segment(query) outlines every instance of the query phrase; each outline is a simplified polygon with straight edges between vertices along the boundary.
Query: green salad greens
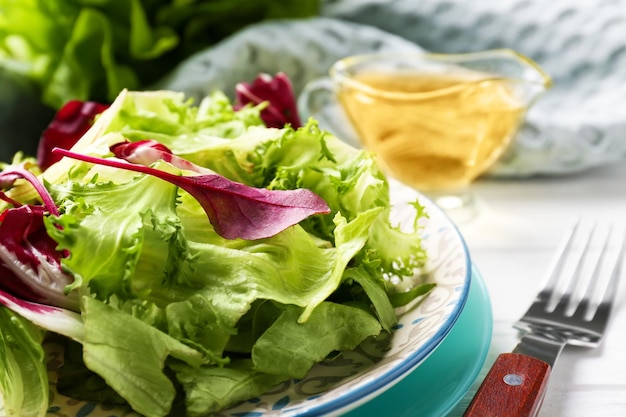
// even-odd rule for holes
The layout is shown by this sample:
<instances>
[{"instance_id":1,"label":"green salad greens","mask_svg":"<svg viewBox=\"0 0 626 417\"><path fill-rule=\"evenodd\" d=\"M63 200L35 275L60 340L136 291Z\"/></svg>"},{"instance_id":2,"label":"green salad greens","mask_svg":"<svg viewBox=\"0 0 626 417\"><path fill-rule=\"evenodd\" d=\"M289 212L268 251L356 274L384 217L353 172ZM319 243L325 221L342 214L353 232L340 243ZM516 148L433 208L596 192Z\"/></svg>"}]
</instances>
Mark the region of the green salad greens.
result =
<instances>
[{"instance_id":1,"label":"green salad greens","mask_svg":"<svg viewBox=\"0 0 626 417\"><path fill-rule=\"evenodd\" d=\"M31 417L44 415L48 407L47 401L49 388L48 383L45 356L42 344L45 335L44 331L4 306L0 306L0 370L0 397L4 396L4 415L11 416Z\"/></svg>"},{"instance_id":2,"label":"green salad greens","mask_svg":"<svg viewBox=\"0 0 626 417\"><path fill-rule=\"evenodd\" d=\"M426 259L417 222L427 214L416 201L413 231L402 230L392 222L389 184L370 152L353 148L318 127L313 119L301 127L267 128L259 115L264 106L247 106L235 111L226 96L217 92L195 105L176 92L122 92L64 157L40 173L20 157L5 166L0 183L12 183L3 196L0 230L0 255L18 262L34 252L41 253L29 265L34 274L23 277L19 288L0 280L0 388L6 407L24 416L44 416L47 403L47 382L42 369L42 330L67 336L66 357L57 386L61 392L79 399L127 404L138 413L153 417L172 415L204 416L261 394L284 380L303 378L313 365L338 352L355 348L367 338L391 331L397 320L394 308L428 292L432 284L419 284L409 293L398 293L390 277L411 278ZM244 226L270 230L270 224L290 217L294 210L299 217L286 226L253 239L225 237L232 229L245 235ZM30 234L27 242L12 247L13 227L29 218L29 231L40 223L45 236ZM38 174L42 187L32 187L36 181L25 170ZM193 194L197 185L205 194ZM126 154L120 146L133 148Z\"/></svg>"},{"instance_id":3,"label":"green salad greens","mask_svg":"<svg viewBox=\"0 0 626 417\"><path fill-rule=\"evenodd\" d=\"M270 19L311 17L319 13L319 0L67 0L0 0L0 68L32 80L40 89L42 102L56 110L72 99L111 102L123 88L139 89L150 85L165 75L184 59L198 51L211 46L251 24Z\"/></svg>"}]
</instances>

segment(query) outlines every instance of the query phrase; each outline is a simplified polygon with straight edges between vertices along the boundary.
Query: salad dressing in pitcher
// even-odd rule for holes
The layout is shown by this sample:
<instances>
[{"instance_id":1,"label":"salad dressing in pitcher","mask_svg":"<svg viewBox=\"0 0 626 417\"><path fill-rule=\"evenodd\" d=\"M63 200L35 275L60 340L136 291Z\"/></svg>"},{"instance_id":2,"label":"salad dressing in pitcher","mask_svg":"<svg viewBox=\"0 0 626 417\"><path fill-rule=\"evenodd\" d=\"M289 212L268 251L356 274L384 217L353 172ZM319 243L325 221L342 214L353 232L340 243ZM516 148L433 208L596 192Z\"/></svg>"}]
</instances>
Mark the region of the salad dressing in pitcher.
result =
<instances>
[{"instance_id":1,"label":"salad dressing in pitcher","mask_svg":"<svg viewBox=\"0 0 626 417\"><path fill-rule=\"evenodd\" d=\"M421 190L448 189L465 186L492 164L509 144L526 109L526 105L515 93L510 81L505 78L480 78L476 73L464 74L442 74L407 72L364 71L353 75L353 79L359 83L362 88L352 88L348 82L339 89L338 97L365 146L379 155L381 163L398 179Z\"/></svg>"}]
</instances>

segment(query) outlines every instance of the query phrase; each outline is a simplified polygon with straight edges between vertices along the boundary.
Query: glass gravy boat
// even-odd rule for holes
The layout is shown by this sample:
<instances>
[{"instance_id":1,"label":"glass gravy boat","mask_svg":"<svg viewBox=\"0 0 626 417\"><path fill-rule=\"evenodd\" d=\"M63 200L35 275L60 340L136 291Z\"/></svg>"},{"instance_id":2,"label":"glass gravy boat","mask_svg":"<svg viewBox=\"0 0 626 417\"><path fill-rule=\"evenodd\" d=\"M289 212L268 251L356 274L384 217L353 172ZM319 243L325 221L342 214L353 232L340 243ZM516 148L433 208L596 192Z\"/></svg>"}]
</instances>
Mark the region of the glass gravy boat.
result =
<instances>
[{"instance_id":1,"label":"glass gravy boat","mask_svg":"<svg viewBox=\"0 0 626 417\"><path fill-rule=\"evenodd\" d=\"M397 53L350 56L335 63L329 71L329 77L315 80L306 86L301 96L299 105L304 117L311 116L319 120L321 126L342 138L362 145L377 156L383 169L391 176L429 196L447 211L464 211L463 217L473 216L473 199L468 187L475 179L488 170L510 145L529 107L551 84L551 79L536 63L515 51L504 49L462 54L405 54Z\"/></svg>"}]
</instances>

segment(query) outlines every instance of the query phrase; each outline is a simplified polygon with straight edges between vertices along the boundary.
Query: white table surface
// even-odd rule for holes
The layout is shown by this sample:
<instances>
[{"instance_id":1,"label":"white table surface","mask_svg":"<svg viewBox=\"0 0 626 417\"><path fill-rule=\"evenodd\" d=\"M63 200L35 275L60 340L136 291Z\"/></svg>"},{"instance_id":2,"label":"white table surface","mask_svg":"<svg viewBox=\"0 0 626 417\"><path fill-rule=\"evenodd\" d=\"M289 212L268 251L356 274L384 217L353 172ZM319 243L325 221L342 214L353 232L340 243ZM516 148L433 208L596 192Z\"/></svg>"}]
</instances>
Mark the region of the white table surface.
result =
<instances>
[{"instance_id":1,"label":"white table surface","mask_svg":"<svg viewBox=\"0 0 626 417\"><path fill-rule=\"evenodd\" d=\"M512 325L525 311L543 282L553 256L567 229L579 218L585 221L612 222L622 229L626 221L626 162L567 176L521 179L482 179L475 184L474 189L479 201L479 214L471 222L457 224L469 247L472 259L484 278L492 303L494 322L492 343L483 369L473 386L449 416L461 416L498 353L511 351L516 343L518 334ZM626 417L626 269L625 267L614 310L604 342L596 350L568 346L555 365L540 416L545 417Z\"/></svg>"}]
</instances>

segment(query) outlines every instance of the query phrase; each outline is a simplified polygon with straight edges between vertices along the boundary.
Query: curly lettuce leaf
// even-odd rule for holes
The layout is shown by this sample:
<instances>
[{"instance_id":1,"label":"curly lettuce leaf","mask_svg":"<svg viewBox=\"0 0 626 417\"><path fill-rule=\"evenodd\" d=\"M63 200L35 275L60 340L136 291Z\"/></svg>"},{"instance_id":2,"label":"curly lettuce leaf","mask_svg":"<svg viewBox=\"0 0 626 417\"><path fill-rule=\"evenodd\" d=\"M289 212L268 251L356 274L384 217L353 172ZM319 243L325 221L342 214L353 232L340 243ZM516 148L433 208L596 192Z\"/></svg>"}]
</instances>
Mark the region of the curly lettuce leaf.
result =
<instances>
[{"instance_id":1,"label":"curly lettuce leaf","mask_svg":"<svg viewBox=\"0 0 626 417\"><path fill-rule=\"evenodd\" d=\"M225 312L230 311L238 320L256 299L266 299L285 304L293 304L304 308L299 321L304 323L315 308L335 291L343 279L343 272L349 263L363 247L367 238L368 230L379 211L374 209L363 213L351 222L347 222L339 216L336 235L341 243L335 247L325 245L320 247L320 241L299 227L290 228L271 238L257 241L242 241L228 245L219 240L190 243L190 248L194 254L192 263L187 264L194 269L185 268L177 279L180 283L192 288L201 287L201 293L210 298L214 305L221 307Z\"/></svg>"},{"instance_id":2,"label":"curly lettuce leaf","mask_svg":"<svg viewBox=\"0 0 626 417\"><path fill-rule=\"evenodd\" d=\"M171 252L168 246L176 244L175 235L179 220L175 213L178 187L150 176L141 176L119 185L111 182L82 184L72 181L51 188L56 200L60 202L63 212L61 216L48 218L46 226L49 234L58 244L59 249L67 251L70 255L62 261L63 266L74 275L74 281L68 289L74 289L88 284L92 291L104 299L114 294L127 299L140 292L148 284L143 281L158 282L162 275L176 268L168 262L181 262L181 258L173 260L163 255ZM132 280L136 266L141 260L155 268L154 272ZM145 237L147 233L157 238L145 244ZM164 163L163 169L176 169ZM178 251L178 255L185 256L184 251Z\"/></svg>"}]
</instances>

